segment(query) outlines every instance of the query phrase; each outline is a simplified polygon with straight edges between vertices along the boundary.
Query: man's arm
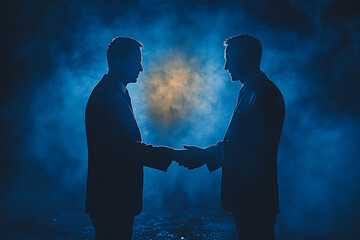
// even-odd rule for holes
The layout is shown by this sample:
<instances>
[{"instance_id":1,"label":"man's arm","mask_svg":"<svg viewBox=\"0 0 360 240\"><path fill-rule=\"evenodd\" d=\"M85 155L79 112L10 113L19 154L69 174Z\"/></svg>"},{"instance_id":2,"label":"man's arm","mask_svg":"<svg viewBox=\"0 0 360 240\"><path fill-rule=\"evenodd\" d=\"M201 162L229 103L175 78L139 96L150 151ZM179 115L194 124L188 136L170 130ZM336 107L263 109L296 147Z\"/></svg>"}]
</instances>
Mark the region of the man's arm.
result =
<instances>
[{"instance_id":1,"label":"man's arm","mask_svg":"<svg viewBox=\"0 0 360 240\"><path fill-rule=\"evenodd\" d=\"M107 116L107 122L103 126L112 126L105 128L109 130L105 133L110 141L111 145L115 146L116 154L119 158L125 155L132 159L133 164L137 165L140 164L160 170L166 171L172 161L173 149L166 147L158 147L140 142L138 138L134 137L129 130L130 124L125 115L128 108L117 98L112 98L108 97L104 99L106 102L101 110L103 112L102 116ZM121 164L131 164L126 161Z\"/></svg>"},{"instance_id":2,"label":"man's arm","mask_svg":"<svg viewBox=\"0 0 360 240\"><path fill-rule=\"evenodd\" d=\"M210 172L211 172L221 167L222 167L222 158L223 154L222 152L223 146L223 142L221 141L214 145L208 147L203 150L206 151L207 159L206 165Z\"/></svg>"},{"instance_id":3,"label":"man's arm","mask_svg":"<svg viewBox=\"0 0 360 240\"><path fill-rule=\"evenodd\" d=\"M137 142L134 147L134 151L137 155L137 159L139 159L142 163L145 166L164 171L167 171L167 169L170 165L172 161L174 158L174 154L175 150L172 148L164 146L155 146L141 142Z\"/></svg>"}]
</instances>

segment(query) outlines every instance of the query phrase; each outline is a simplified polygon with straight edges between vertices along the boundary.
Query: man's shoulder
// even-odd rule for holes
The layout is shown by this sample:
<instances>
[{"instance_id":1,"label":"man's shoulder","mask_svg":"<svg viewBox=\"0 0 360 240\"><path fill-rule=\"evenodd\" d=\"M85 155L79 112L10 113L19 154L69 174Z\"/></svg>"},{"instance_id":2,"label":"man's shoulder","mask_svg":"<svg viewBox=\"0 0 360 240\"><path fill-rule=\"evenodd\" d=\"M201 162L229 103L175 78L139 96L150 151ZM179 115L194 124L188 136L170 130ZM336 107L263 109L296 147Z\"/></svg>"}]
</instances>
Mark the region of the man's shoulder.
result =
<instances>
[{"instance_id":1,"label":"man's shoulder","mask_svg":"<svg viewBox=\"0 0 360 240\"><path fill-rule=\"evenodd\" d=\"M269 79L264 73L261 77L261 84L259 84L259 86L257 90L257 95L262 96L266 98L270 98L283 99L283 97L280 90L276 85L276 84Z\"/></svg>"},{"instance_id":2,"label":"man's shoulder","mask_svg":"<svg viewBox=\"0 0 360 240\"><path fill-rule=\"evenodd\" d=\"M95 86L90 95L87 104L87 109L91 108L96 110L97 111L101 111L106 109L110 109L116 105L122 105L123 103L122 98L118 92L112 86L102 79L101 79L99 83Z\"/></svg>"},{"instance_id":3,"label":"man's shoulder","mask_svg":"<svg viewBox=\"0 0 360 240\"><path fill-rule=\"evenodd\" d=\"M111 101L118 96L120 96L119 94L113 86L107 81L103 78L99 81L99 82L94 88L91 93L89 99L89 101L102 102Z\"/></svg>"},{"instance_id":4,"label":"man's shoulder","mask_svg":"<svg viewBox=\"0 0 360 240\"><path fill-rule=\"evenodd\" d=\"M255 89L256 98L255 102L256 102L258 106L263 106L267 108L278 107L282 108L283 110L285 106L284 104L284 100L280 90L279 89L266 75L262 73L260 77L256 88Z\"/></svg>"},{"instance_id":5,"label":"man's shoulder","mask_svg":"<svg viewBox=\"0 0 360 240\"><path fill-rule=\"evenodd\" d=\"M94 105L96 105L104 101L106 96L106 89L102 86L101 81L95 86L90 94L87 104L88 107Z\"/></svg>"}]
</instances>

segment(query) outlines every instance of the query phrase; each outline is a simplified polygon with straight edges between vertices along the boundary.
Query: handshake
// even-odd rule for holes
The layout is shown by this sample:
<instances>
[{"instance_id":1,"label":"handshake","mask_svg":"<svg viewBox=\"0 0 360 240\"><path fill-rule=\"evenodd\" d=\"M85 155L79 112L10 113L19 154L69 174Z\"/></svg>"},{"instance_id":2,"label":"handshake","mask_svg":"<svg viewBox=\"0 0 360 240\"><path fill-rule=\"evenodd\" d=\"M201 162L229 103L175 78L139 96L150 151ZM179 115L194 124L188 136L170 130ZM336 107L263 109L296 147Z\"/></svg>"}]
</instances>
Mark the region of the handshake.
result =
<instances>
[{"instance_id":1,"label":"handshake","mask_svg":"<svg viewBox=\"0 0 360 240\"><path fill-rule=\"evenodd\" d=\"M207 158L206 149L201 148L196 146L191 146L183 145L184 149L178 150L174 150L173 159L175 161L180 165L178 166L183 166L189 169L193 169L198 168L202 166L207 162Z\"/></svg>"}]
</instances>

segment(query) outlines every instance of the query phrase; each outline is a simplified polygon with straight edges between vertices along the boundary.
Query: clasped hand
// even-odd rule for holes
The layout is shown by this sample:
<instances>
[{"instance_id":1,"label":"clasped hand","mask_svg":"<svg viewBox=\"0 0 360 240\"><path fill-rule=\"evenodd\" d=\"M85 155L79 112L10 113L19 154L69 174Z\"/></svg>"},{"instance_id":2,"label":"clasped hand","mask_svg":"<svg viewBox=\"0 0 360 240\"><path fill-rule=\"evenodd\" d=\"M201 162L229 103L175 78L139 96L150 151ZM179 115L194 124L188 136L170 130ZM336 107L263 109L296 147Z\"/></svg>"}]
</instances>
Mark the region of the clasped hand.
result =
<instances>
[{"instance_id":1,"label":"clasped hand","mask_svg":"<svg viewBox=\"0 0 360 240\"><path fill-rule=\"evenodd\" d=\"M203 166L206 162L205 149L195 146L191 146L183 145L183 149L179 150L175 150L174 155L174 161L178 162L180 166L183 166L189 169L193 169L196 168Z\"/></svg>"}]
</instances>

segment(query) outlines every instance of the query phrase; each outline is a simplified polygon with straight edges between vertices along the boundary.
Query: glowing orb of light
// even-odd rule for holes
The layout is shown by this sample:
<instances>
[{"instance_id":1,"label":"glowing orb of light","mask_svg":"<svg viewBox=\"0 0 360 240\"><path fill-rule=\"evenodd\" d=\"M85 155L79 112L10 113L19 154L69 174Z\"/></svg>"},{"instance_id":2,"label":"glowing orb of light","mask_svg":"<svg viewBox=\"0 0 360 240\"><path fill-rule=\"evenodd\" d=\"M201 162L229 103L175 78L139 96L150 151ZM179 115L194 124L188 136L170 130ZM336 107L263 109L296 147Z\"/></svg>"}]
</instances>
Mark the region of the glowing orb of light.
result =
<instances>
[{"instance_id":1,"label":"glowing orb of light","mask_svg":"<svg viewBox=\"0 0 360 240\"><path fill-rule=\"evenodd\" d=\"M163 58L162 63L152 63L147 71L149 72L144 77L147 88L146 100L151 117L158 123L166 127L174 124L185 119L191 108L199 102L199 91L201 86L202 80L197 70L195 61L185 59L185 57L179 54L176 54L171 57Z\"/></svg>"}]
</instances>

